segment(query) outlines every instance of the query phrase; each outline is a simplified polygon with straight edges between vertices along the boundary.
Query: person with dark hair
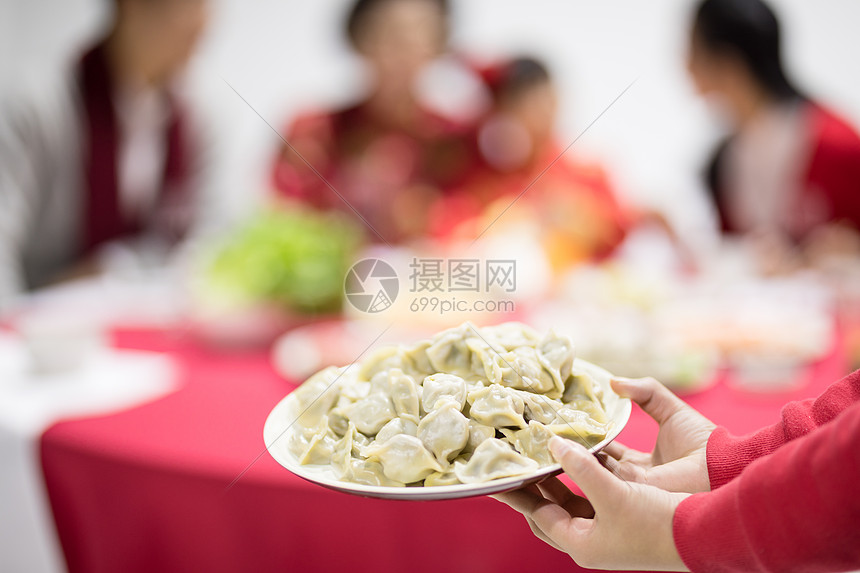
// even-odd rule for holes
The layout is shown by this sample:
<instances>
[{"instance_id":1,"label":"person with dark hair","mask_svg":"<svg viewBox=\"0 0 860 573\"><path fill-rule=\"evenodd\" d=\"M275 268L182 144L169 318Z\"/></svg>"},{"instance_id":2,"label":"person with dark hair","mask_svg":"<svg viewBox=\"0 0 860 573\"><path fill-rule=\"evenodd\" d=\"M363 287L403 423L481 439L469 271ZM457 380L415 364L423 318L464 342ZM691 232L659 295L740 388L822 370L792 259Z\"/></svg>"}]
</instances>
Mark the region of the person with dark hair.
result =
<instances>
[{"instance_id":1,"label":"person with dark hair","mask_svg":"<svg viewBox=\"0 0 860 573\"><path fill-rule=\"evenodd\" d=\"M705 0L696 8L689 49L688 68L697 90L705 95L717 99L728 115L730 135L719 147L707 171L707 180L725 233L750 236L766 258L762 260L765 267L776 271L805 254L819 256L829 251L860 252L856 247L860 225L860 135L843 119L793 85L782 63L780 23L772 10L761 0Z\"/></svg>"},{"instance_id":2,"label":"person with dark hair","mask_svg":"<svg viewBox=\"0 0 860 573\"><path fill-rule=\"evenodd\" d=\"M366 61L372 85L361 101L338 110L301 115L286 129L286 138L290 143L279 150L273 166L273 184L279 196L300 201L322 209L356 210L372 228L367 234L371 240L391 242L420 238L426 232L426 214L431 204L467 170L469 162L465 136L467 127L430 110L422 103L416 88L419 77L429 64L447 51L449 7L447 0L356 0L346 18L345 34L352 47Z\"/></svg>"},{"instance_id":3,"label":"person with dark hair","mask_svg":"<svg viewBox=\"0 0 860 573\"><path fill-rule=\"evenodd\" d=\"M204 143L176 84L208 20L207 0L116 0L113 4L114 13L106 36L84 54L74 67L57 82L22 93L6 93L0 115L0 307L8 306L19 293L55 282L63 276L96 270L99 251L116 242L147 242L165 248L173 244L188 230L199 210L197 191L203 172Z\"/></svg>"},{"instance_id":4,"label":"person with dark hair","mask_svg":"<svg viewBox=\"0 0 860 573\"><path fill-rule=\"evenodd\" d=\"M577 159L573 153L565 153L555 134L558 105L557 88L547 67L539 60L530 56L520 56L479 70L492 99L491 109L478 125L474 143L480 163L464 184L436 207L434 219L436 233L463 237L480 233L486 224L505 209L507 219L515 221L519 218L507 208L515 201L514 209L540 224L543 245L554 269L561 271L573 264L606 256L621 242L631 223L631 212L623 207L617 199L605 171L600 166ZM500 222L494 229L502 229L506 222ZM515 200L528 187L527 193Z\"/></svg>"}]
</instances>

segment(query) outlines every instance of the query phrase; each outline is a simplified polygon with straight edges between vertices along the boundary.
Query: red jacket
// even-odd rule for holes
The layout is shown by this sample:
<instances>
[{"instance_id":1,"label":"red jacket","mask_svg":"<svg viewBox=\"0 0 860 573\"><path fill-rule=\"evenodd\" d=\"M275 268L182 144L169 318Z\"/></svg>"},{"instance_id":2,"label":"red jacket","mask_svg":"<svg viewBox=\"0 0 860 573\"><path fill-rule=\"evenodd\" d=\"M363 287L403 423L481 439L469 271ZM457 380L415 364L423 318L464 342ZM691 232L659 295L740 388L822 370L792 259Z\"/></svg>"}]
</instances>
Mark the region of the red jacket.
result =
<instances>
[{"instance_id":1,"label":"red jacket","mask_svg":"<svg viewBox=\"0 0 860 573\"><path fill-rule=\"evenodd\" d=\"M806 131L798 136L808 138L809 155L804 159L806 165L800 173L802 179L798 182L801 192L792 208L796 219L792 229L786 230L798 240L802 240L814 229L824 224L838 222L860 229L860 135L846 120L816 102L807 102L804 106ZM720 173L726 148L731 145L730 139L717 153L709 170L709 184L719 214L722 230L728 233L738 232L737 224L731 218L725 196L725 183Z\"/></svg>"},{"instance_id":2,"label":"red jacket","mask_svg":"<svg viewBox=\"0 0 860 573\"><path fill-rule=\"evenodd\" d=\"M818 399L790 403L783 409L780 422L745 437L733 437L723 428L716 429L710 437L707 448L707 462L712 491L693 495L679 505L674 516L674 537L678 551L685 564L694 572L815 571L841 571L860 568L860 370L831 385Z\"/></svg>"}]
</instances>

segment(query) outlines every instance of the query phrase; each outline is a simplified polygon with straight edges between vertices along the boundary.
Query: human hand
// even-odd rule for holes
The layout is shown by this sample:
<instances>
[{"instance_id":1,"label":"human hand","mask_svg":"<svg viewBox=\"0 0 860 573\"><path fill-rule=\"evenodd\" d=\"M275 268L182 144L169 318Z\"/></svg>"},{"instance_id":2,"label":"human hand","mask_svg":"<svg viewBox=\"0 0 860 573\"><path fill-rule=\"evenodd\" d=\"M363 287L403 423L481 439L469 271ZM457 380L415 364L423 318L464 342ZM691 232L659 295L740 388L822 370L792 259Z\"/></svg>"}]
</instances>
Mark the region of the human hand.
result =
<instances>
[{"instance_id":1,"label":"human hand","mask_svg":"<svg viewBox=\"0 0 860 573\"><path fill-rule=\"evenodd\" d=\"M610 443L603 451L606 455L603 459L605 465L622 479L655 486L668 491L695 493L710 490L706 453L707 440L716 426L653 378L633 379L617 378L612 381L612 387L619 395L630 398L658 423L660 428L653 452L641 452L627 447L617 442Z\"/></svg>"},{"instance_id":2,"label":"human hand","mask_svg":"<svg viewBox=\"0 0 860 573\"><path fill-rule=\"evenodd\" d=\"M674 544L673 523L675 509L689 494L667 492L652 486L626 482L606 470L585 448L574 442L555 437L549 443L552 454L588 498L583 498L570 491L561 481L554 477L526 488L492 496L523 514L536 536L557 549L569 554L578 565L589 568L616 569L686 570Z\"/></svg>"}]
</instances>

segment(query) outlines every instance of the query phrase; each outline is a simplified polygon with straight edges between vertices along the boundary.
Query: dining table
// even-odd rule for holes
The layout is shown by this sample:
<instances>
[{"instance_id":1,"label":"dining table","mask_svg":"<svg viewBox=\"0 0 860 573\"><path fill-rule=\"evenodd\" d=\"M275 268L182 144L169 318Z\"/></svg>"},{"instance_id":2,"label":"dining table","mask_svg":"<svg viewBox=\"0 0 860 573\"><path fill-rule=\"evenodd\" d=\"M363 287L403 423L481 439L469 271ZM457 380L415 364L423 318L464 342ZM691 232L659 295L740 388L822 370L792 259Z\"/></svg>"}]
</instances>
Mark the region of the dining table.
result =
<instances>
[{"instance_id":1,"label":"dining table","mask_svg":"<svg viewBox=\"0 0 860 573\"><path fill-rule=\"evenodd\" d=\"M38 454L53 523L67 570L73 573L128 572L355 572L465 572L574 571L579 569L569 556L537 540L521 515L488 496L442 501L405 501L364 498L333 491L297 477L278 465L266 451L262 435L264 421L273 407L302 381L284 377L274 368L268 348L227 349L205 343L186 329L112 326L109 343L116 349L153 352L170 358L175 376L173 390L148 401L105 414L69 417L52 424L40 435ZM731 371L719 370L709 385L683 398L710 419L740 435L778 421L781 408L788 401L814 397L848 372L843 346L837 343L828 355L802 371L792 389L767 392L748 392L733 382ZM618 440L637 449L651 450L658 430L656 423L636 406Z\"/></svg>"}]
</instances>

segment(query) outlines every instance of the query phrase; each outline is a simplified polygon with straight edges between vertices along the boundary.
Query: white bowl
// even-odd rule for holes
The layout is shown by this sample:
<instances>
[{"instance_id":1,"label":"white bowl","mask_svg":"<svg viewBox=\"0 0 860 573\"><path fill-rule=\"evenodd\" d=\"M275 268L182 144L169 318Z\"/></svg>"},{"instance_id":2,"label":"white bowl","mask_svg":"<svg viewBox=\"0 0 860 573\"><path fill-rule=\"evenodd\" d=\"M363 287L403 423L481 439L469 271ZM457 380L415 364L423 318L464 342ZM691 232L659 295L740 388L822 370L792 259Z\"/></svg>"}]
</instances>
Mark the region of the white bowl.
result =
<instances>
[{"instance_id":1,"label":"white bowl","mask_svg":"<svg viewBox=\"0 0 860 573\"><path fill-rule=\"evenodd\" d=\"M296 403L292 393L279 402L270 413L264 425L263 435L267 450L276 461L292 473L306 480L337 491L367 497L407 500L437 500L462 498L494 494L521 488L562 472L561 466L557 464L540 468L534 472L513 477L494 480L482 483L419 487L394 487L372 486L342 481L337 478L328 465L301 465L295 456L288 450L286 436L297 418ZM605 439L590 448L590 452L598 452L618 436L628 421L632 407L630 400L617 395L610 386L611 373L581 359L575 359L575 367L589 373L602 388L604 393L603 399L610 422L610 427Z\"/></svg>"}]
</instances>

